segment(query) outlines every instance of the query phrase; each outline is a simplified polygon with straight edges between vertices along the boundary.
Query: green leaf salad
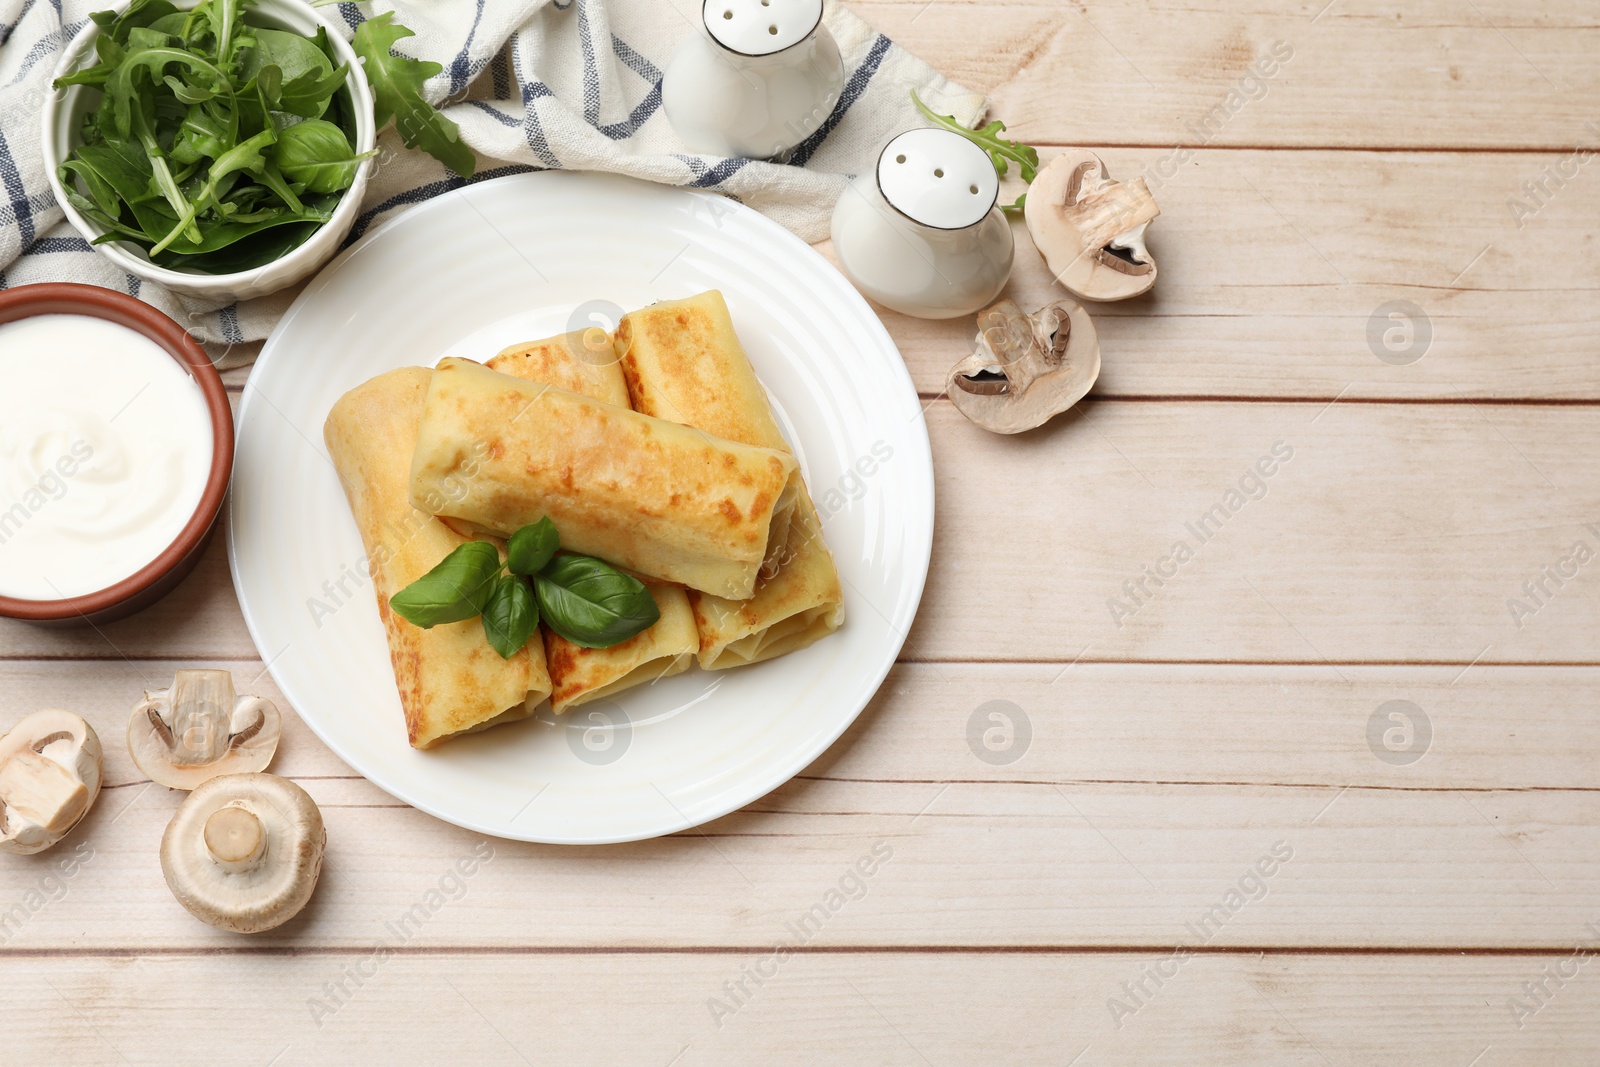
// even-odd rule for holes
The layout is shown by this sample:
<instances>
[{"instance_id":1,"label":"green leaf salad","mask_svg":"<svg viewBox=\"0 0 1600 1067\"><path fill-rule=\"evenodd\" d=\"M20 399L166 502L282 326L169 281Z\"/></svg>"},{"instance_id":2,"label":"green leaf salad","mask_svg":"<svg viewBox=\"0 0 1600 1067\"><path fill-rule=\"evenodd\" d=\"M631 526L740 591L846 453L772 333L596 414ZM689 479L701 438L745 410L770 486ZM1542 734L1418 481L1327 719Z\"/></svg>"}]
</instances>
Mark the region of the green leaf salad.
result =
<instances>
[{"instance_id":1,"label":"green leaf salad","mask_svg":"<svg viewBox=\"0 0 1600 1067\"><path fill-rule=\"evenodd\" d=\"M166 0L134 0L126 11L94 13L96 65L57 80L56 88L79 84L100 91L99 104L83 118L80 144L60 166L59 177L75 210L107 232L96 243L121 240L137 244L158 266L216 274L243 271L270 263L297 247L330 218L368 153L357 153L352 98L344 89L348 75L321 28L314 37L251 23L250 0L207 0L184 12ZM362 25L353 44L375 93L377 126L397 115L404 143L428 152L465 176L471 173L474 159L452 123L420 98L421 83L439 66L390 54L389 44L410 32L383 17Z\"/></svg>"}]
</instances>

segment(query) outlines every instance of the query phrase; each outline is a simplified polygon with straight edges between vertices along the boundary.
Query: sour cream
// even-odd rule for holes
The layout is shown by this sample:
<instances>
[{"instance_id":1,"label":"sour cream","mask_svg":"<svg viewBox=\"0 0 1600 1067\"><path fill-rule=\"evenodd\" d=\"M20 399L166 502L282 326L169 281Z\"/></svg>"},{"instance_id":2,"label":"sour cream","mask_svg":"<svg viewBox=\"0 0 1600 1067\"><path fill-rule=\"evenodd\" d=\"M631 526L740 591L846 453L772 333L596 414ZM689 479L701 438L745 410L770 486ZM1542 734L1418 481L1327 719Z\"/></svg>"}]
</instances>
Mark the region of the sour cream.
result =
<instances>
[{"instance_id":1,"label":"sour cream","mask_svg":"<svg viewBox=\"0 0 1600 1067\"><path fill-rule=\"evenodd\" d=\"M169 547L196 511L209 476L213 447L210 417L198 385L165 350L134 330L92 316L41 315L0 325L0 595L31 600L56 600L100 591L136 573Z\"/></svg>"}]
</instances>

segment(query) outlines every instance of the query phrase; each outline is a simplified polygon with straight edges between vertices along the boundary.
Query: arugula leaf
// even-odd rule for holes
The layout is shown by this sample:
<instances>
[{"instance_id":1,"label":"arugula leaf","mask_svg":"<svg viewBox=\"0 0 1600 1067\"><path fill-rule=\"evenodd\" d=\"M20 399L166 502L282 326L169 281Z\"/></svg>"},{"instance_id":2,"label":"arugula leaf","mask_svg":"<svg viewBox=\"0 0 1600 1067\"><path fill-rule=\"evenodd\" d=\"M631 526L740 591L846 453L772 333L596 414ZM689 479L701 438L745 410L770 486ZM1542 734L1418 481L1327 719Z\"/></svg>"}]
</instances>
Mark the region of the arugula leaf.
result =
<instances>
[{"instance_id":1,"label":"arugula leaf","mask_svg":"<svg viewBox=\"0 0 1600 1067\"><path fill-rule=\"evenodd\" d=\"M922 102L913 89L910 97L923 116L941 128L957 133L976 144L987 153L999 177L1003 178L1007 175L1010 161L1019 164L1019 175L1024 182L1032 184L1037 175L1040 162L1037 150L1028 145L1001 137L1008 127L1002 122L995 119L979 130L968 129L951 115L938 115ZM1026 193L1011 205L1002 205L1002 210L1008 213L1017 213L1025 207Z\"/></svg>"},{"instance_id":2,"label":"arugula leaf","mask_svg":"<svg viewBox=\"0 0 1600 1067\"><path fill-rule=\"evenodd\" d=\"M424 630L440 624L463 621L483 613L495 591L494 581L501 568L499 553L490 542L474 541L460 545L424 576L391 597L389 602L391 610Z\"/></svg>"},{"instance_id":3,"label":"arugula leaf","mask_svg":"<svg viewBox=\"0 0 1600 1067\"><path fill-rule=\"evenodd\" d=\"M539 610L533 593L523 577L512 575L500 578L482 614L483 629L488 642L503 659L509 659L522 649L535 632L539 624Z\"/></svg>"},{"instance_id":4,"label":"arugula leaf","mask_svg":"<svg viewBox=\"0 0 1600 1067\"><path fill-rule=\"evenodd\" d=\"M392 12L385 12L364 22L355 32L351 47L362 58L364 71L373 93L375 123L380 130L393 118L405 145L425 151L463 177L470 177L475 169L475 155L460 139L458 126L426 102L421 95L424 81L444 70L440 64L396 55L390 49L399 39L414 35L413 31L392 22Z\"/></svg>"},{"instance_id":5,"label":"arugula leaf","mask_svg":"<svg viewBox=\"0 0 1600 1067\"><path fill-rule=\"evenodd\" d=\"M535 523L524 527L516 532L508 541L508 568L514 574L527 576L535 574L548 564L559 548L559 537L555 526L547 516Z\"/></svg>"},{"instance_id":6,"label":"arugula leaf","mask_svg":"<svg viewBox=\"0 0 1600 1067\"><path fill-rule=\"evenodd\" d=\"M611 647L640 633L659 620L659 608L643 583L592 557L564 553L556 556L535 578L535 587L541 613L546 624L559 635L580 647L597 648Z\"/></svg>"},{"instance_id":7,"label":"arugula leaf","mask_svg":"<svg viewBox=\"0 0 1600 1067\"><path fill-rule=\"evenodd\" d=\"M347 68L342 65L336 69L317 40L291 32L267 29L255 29L255 45L241 61L241 71L246 78L259 78L266 68L273 67L279 71L269 93L281 110L307 118L321 118L327 110L333 95L345 83ZM319 28L318 35L326 32Z\"/></svg>"}]
</instances>

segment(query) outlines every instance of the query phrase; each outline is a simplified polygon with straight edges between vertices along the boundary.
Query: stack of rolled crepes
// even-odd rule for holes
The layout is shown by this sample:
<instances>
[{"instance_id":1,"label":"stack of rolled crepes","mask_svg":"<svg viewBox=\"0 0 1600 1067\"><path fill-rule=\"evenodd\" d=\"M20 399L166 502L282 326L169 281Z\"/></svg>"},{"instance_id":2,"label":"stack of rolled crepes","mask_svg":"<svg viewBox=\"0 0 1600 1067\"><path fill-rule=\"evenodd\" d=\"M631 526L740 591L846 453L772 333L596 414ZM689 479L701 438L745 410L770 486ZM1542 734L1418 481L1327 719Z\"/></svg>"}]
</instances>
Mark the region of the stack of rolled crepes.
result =
<instances>
[{"instance_id":1,"label":"stack of rolled crepes","mask_svg":"<svg viewBox=\"0 0 1600 1067\"><path fill-rule=\"evenodd\" d=\"M548 695L556 712L685 670L695 658L708 670L754 663L810 645L843 622L839 578L792 452L777 428L769 403L740 345L720 293L712 292L627 315L614 340L592 331L509 348L484 365L447 358L432 372L412 367L381 376L345 395L331 413L325 432L369 555L412 745L418 747L526 714ZM548 631L507 662L491 650L476 619L423 631L391 613L387 600L468 538L501 539L544 516L556 525L564 548L601 558L644 579L662 616L653 627L610 649L581 648ZM390 545L396 525L427 532L406 537L398 555ZM526 699L514 708L491 706L520 687Z\"/></svg>"}]
</instances>

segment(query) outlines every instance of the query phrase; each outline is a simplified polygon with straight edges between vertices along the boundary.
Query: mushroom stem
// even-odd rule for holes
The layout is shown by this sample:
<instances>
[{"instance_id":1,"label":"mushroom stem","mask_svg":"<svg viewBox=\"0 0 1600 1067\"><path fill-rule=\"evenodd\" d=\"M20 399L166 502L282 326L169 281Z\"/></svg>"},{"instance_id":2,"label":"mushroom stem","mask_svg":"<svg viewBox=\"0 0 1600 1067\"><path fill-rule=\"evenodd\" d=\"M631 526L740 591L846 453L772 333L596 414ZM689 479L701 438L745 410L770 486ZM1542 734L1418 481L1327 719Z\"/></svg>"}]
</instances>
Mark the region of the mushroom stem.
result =
<instances>
[{"instance_id":1,"label":"mushroom stem","mask_svg":"<svg viewBox=\"0 0 1600 1067\"><path fill-rule=\"evenodd\" d=\"M1142 176L1123 183L1105 179L1098 185L1082 186L1084 172L1094 168L1094 164L1086 162L1080 166L1076 181L1078 196L1074 203L1070 193L1066 213L1075 220L1088 250L1099 250L1109 246L1116 238L1159 217L1160 211Z\"/></svg>"},{"instance_id":2,"label":"mushroom stem","mask_svg":"<svg viewBox=\"0 0 1600 1067\"><path fill-rule=\"evenodd\" d=\"M222 670L181 670L176 673L170 696L171 733L174 739L175 761L179 767L203 765L213 762L227 748L230 739L228 730L229 718L236 699L231 672Z\"/></svg>"},{"instance_id":3,"label":"mushroom stem","mask_svg":"<svg viewBox=\"0 0 1600 1067\"><path fill-rule=\"evenodd\" d=\"M230 873L243 873L257 868L266 850L267 832L261 821L253 812L239 806L226 806L212 813L204 824L203 837L207 849L220 868Z\"/></svg>"},{"instance_id":4,"label":"mushroom stem","mask_svg":"<svg viewBox=\"0 0 1600 1067\"><path fill-rule=\"evenodd\" d=\"M9 807L52 833L63 833L77 822L87 809L91 797L88 788L71 770L30 747L19 752L0 768L0 788L8 798Z\"/></svg>"}]
</instances>

